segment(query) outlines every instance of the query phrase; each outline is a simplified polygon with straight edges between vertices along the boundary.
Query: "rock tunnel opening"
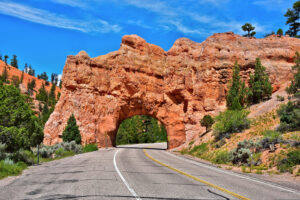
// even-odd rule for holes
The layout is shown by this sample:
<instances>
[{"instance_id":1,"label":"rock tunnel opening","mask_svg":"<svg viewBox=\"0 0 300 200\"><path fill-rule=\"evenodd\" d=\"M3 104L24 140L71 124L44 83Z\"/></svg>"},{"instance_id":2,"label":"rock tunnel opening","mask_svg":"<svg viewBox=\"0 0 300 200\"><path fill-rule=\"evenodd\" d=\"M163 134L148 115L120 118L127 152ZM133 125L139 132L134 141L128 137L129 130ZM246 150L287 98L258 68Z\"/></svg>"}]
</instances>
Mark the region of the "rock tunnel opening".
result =
<instances>
[{"instance_id":1,"label":"rock tunnel opening","mask_svg":"<svg viewBox=\"0 0 300 200\"><path fill-rule=\"evenodd\" d=\"M135 144L152 143L156 143L160 142L163 143L167 143L167 131L165 127L160 121L155 118L148 115L136 115L126 119L121 122L117 130L116 140L115 142L116 146L120 145Z\"/></svg>"}]
</instances>

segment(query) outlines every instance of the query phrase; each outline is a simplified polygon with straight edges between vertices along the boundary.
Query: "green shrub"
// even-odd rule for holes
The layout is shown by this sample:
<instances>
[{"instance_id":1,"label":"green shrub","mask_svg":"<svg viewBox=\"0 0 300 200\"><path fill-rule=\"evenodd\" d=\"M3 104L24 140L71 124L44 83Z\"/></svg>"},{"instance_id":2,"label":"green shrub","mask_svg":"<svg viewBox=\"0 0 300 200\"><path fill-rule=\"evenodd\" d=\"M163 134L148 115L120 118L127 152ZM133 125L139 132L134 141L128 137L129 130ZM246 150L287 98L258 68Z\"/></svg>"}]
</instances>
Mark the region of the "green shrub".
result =
<instances>
[{"instance_id":1,"label":"green shrub","mask_svg":"<svg viewBox=\"0 0 300 200\"><path fill-rule=\"evenodd\" d=\"M34 156L32 152L28 150L22 150L22 149L12 154L12 158L14 161L16 163L20 161L25 163L29 165L35 164L34 163Z\"/></svg>"},{"instance_id":2,"label":"green shrub","mask_svg":"<svg viewBox=\"0 0 300 200\"><path fill-rule=\"evenodd\" d=\"M201 121L200 122L201 126L202 126L206 127L206 131L209 131L214 123L214 119L209 115L205 115Z\"/></svg>"},{"instance_id":3,"label":"green shrub","mask_svg":"<svg viewBox=\"0 0 300 200\"><path fill-rule=\"evenodd\" d=\"M280 125L278 129L278 131L282 132L291 131L295 131L300 130L300 102L293 102L289 101L287 104L283 105L279 108L277 112L280 118Z\"/></svg>"},{"instance_id":4,"label":"green shrub","mask_svg":"<svg viewBox=\"0 0 300 200\"><path fill-rule=\"evenodd\" d=\"M4 144L0 143L0 160L1 160L5 159L5 155L6 151L5 153L6 145L7 144Z\"/></svg>"},{"instance_id":5,"label":"green shrub","mask_svg":"<svg viewBox=\"0 0 300 200\"><path fill-rule=\"evenodd\" d=\"M287 171L291 173L292 172L292 168L293 166L298 165L300 164L300 150L294 150L292 151L287 154L287 158L281 160L278 165L277 167L280 171L281 172L287 172Z\"/></svg>"},{"instance_id":6,"label":"green shrub","mask_svg":"<svg viewBox=\"0 0 300 200\"><path fill-rule=\"evenodd\" d=\"M97 151L98 149L98 148L97 144L88 144L83 148L83 152L86 152L84 153L88 152Z\"/></svg>"},{"instance_id":7,"label":"green shrub","mask_svg":"<svg viewBox=\"0 0 300 200\"><path fill-rule=\"evenodd\" d=\"M245 110L227 110L216 117L216 122L213 128L214 130L214 134L216 141L218 141L223 138L225 137L229 137L231 133L238 132L240 132L250 127L250 121L247 117L249 113L249 111Z\"/></svg>"},{"instance_id":8,"label":"green shrub","mask_svg":"<svg viewBox=\"0 0 300 200\"><path fill-rule=\"evenodd\" d=\"M202 154L208 150L207 143L202 143L202 144L194 146L192 150L189 152L192 154L197 153L197 155L201 155Z\"/></svg>"},{"instance_id":9,"label":"green shrub","mask_svg":"<svg viewBox=\"0 0 300 200\"><path fill-rule=\"evenodd\" d=\"M213 160L214 163L219 164L226 164L231 162L232 158L232 154L227 151L219 151L218 153L217 151L215 158Z\"/></svg>"},{"instance_id":10,"label":"green shrub","mask_svg":"<svg viewBox=\"0 0 300 200\"><path fill-rule=\"evenodd\" d=\"M61 157L65 151L63 148L60 148L56 150L55 153L55 157Z\"/></svg>"},{"instance_id":11,"label":"green shrub","mask_svg":"<svg viewBox=\"0 0 300 200\"><path fill-rule=\"evenodd\" d=\"M8 176L15 175L19 175L23 170L27 168L27 165L25 163L21 162L19 162L15 164L11 160L8 164L7 161L0 161L0 179L4 178Z\"/></svg>"}]
</instances>

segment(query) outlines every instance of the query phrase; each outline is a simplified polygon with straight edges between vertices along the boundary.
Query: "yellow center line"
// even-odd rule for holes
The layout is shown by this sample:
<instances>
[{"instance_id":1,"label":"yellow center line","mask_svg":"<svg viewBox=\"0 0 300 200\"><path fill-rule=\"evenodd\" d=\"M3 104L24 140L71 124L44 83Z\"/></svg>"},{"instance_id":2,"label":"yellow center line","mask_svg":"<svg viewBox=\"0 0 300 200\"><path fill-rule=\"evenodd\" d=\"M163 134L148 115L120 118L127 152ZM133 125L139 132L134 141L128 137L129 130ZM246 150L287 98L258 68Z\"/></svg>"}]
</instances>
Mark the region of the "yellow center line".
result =
<instances>
[{"instance_id":1,"label":"yellow center line","mask_svg":"<svg viewBox=\"0 0 300 200\"><path fill-rule=\"evenodd\" d=\"M192 179L207 185L221 191L231 195L239 199L244 200L250 200L250 199L237 194L226 189L213 184L203 180L191 175L177 169L161 162L157 160L148 154L145 149L143 151L146 156L155 162L172 170L178 173L188 177Z\"/></svg>"}]
</instances>

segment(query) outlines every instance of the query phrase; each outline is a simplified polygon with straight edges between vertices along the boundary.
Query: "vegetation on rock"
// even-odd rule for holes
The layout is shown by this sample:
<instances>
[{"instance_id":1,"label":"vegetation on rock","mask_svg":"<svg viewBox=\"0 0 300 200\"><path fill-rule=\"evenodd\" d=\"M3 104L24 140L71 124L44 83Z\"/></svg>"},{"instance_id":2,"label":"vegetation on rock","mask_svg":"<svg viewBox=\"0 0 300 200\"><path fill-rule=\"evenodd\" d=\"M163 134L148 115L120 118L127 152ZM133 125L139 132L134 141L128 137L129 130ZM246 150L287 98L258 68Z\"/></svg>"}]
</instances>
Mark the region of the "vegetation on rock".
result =
<instances>
[{"instance_id":1,"label":"vegetation on rock","mask_svg":"<svg viewBox=\"0 0 300 200\"><path fill-rule=\"evenodd\" d=\"M81 144L81 137L79 129L76 123L76 120L73 114L72 114L69 119L66 127L64 131L63 132L62 137L64 142L69 142L74 141L78 144Z\"/></svg>"}]
</instances>

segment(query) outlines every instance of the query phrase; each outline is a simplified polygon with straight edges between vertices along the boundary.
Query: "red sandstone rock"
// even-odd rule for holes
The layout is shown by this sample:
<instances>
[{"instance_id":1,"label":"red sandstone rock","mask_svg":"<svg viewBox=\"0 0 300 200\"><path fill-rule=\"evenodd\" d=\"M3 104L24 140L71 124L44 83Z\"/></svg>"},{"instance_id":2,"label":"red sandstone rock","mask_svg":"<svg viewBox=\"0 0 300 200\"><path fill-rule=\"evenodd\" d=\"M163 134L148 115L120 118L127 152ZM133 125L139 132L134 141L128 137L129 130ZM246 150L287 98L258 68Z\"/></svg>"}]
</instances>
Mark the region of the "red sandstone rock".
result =
<instances>
[{"instance_id":1,"label":"red sandstone rock","mask_svg":"<svg viewBox=\"0 0 300 200\"><path fill-rule=\"evenodd\" d=\"M273 36L263 39L246 38L232 33L224 33L222 34L215 34L200 44L185 38L179 39L175 42L173 47L167 52L157 46L148 43L137 35L124 36L119 50L96 58L90 58L85 52L81 52L76 56L68 56L63 73L63 80L62 95L45 127L45 133L44 144L51 145L61 141L62 132L66 125L68 119L73 112L75 116L82 136L82 144L97 143L101 147L115 145L116 134L118 127L123 120L134 115L151 115L165 125L168 135L168 148L174 148L180 146L198 136L205 128L201 127L199 121L207 113L214 115L226 108L225 103L227 84L231 77L233 65L237 60L241 67L241 75L246 79L253 70L256 58L260 57L270 76L275 90L281 85L289 81L292 76L291 69L295 52L300 50L300 40L295 38Z\"/></svg>"}]
</instances>

